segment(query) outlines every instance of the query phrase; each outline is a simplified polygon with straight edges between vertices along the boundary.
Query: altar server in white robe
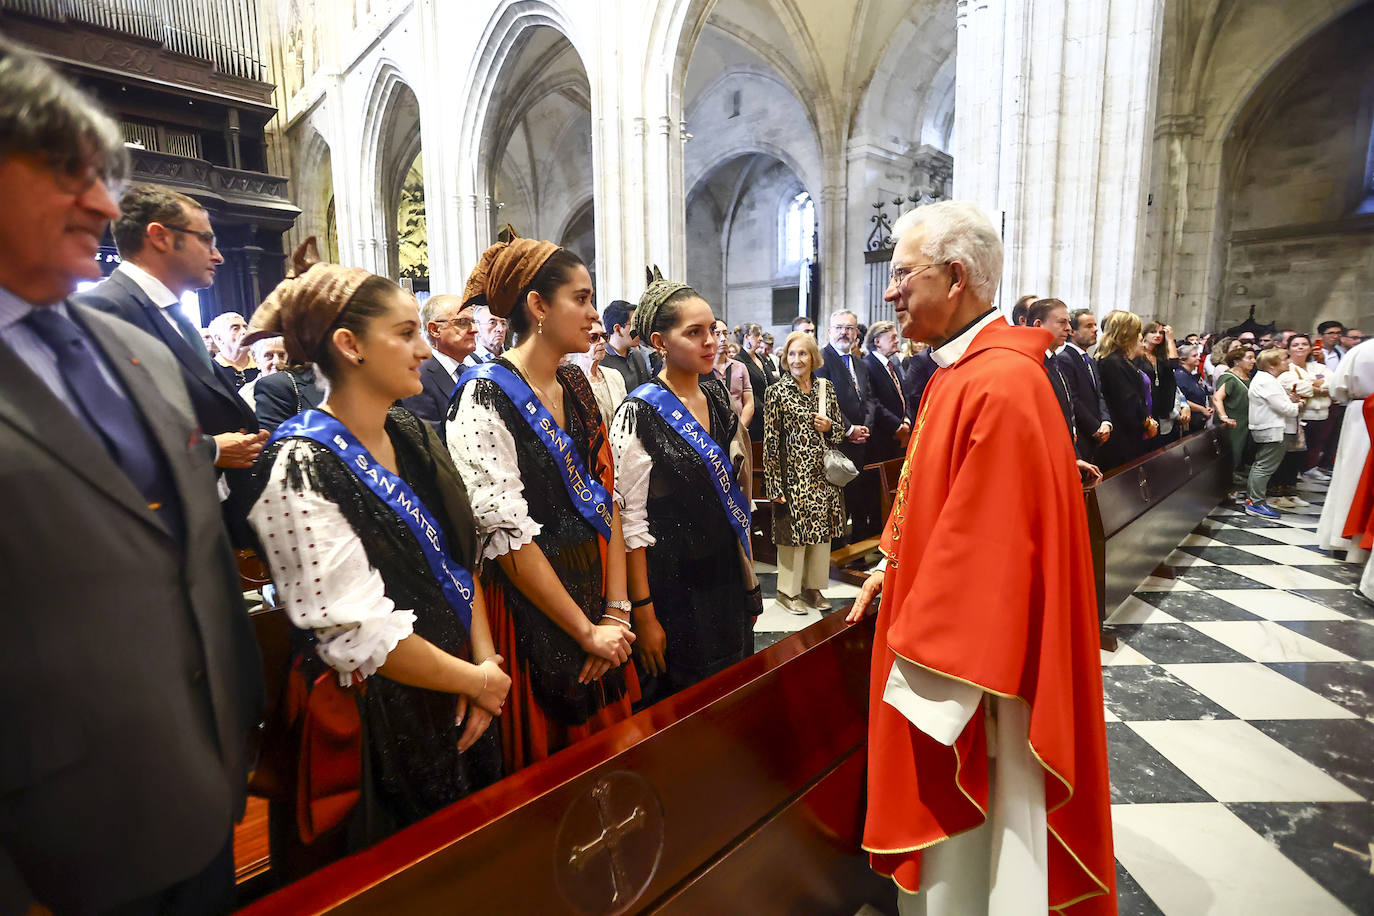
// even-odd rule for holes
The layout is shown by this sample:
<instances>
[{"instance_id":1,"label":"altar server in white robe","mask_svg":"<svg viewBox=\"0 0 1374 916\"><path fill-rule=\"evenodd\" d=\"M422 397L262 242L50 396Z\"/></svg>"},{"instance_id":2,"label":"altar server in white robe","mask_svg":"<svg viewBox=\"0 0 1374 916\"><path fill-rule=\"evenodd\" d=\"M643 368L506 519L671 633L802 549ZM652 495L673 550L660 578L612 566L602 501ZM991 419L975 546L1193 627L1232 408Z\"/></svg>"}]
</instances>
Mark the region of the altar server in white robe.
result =
<instances>
[{"instance_id":1,"label":"altar server in white robe","mask_svg":"<svg viewBox=\"0 0 1374 916\"><path fill-rule=\"evenodd\" d=\"M1333 402L1347 404L1332 475L1317 530L1318 546L1327 551L1347 550L1346 562L1364 563L1370 554L1360 548L1356 540L1343 537L1342 533L1370 448L1370 440L1363 416L1363 399L1374 394L1374 348L1361 345L1351 349L1341 361L1330 383Z\"/></svg>"}]
</instances>

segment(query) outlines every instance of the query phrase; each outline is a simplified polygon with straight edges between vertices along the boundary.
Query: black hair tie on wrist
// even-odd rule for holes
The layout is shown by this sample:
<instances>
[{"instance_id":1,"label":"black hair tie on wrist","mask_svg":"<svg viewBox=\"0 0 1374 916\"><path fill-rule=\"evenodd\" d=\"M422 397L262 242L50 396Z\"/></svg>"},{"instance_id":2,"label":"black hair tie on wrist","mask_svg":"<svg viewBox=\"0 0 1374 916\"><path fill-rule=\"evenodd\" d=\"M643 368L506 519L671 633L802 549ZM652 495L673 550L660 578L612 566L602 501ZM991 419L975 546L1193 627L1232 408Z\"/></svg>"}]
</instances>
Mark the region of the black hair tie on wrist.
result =
<instances>
[{"instance_id":1,"label":"black hair tie on wrist","mask_svg":"<svg viewBox=\"0 0 1374 916\"><path fill-rule=\"evenodd\" d=\"M632 602L631 605L632 608L640 608L652 603L653 599L651 595L641 600Z\"/></svg>"}]
</instances>

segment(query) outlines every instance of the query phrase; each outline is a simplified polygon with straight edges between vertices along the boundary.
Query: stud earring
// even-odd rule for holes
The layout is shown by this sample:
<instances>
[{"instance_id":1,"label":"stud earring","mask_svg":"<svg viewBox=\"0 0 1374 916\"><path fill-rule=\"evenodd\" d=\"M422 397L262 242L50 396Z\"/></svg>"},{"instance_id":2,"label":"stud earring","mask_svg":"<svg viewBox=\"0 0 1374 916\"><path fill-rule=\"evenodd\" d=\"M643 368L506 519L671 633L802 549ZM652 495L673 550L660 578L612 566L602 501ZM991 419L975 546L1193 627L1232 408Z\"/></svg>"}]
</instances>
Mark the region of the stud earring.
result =
<instances>
[{"instance_id":1,"label":"stud earring","mask_svg":"<svg viewBox=\"0 0 1374 916\"><path fill-rule=\"evenodd\" d=\"M542 317L538 320L538 324L537 333L542 335L543 326L544 322Z\"/></svg>"},{"instance_id":2,"label":"stud earring","mask_svg":"<svg viewBox=\"0 0 1374 916\"><path fill-rule=\"evenodd\" d=\"M365 361L363 357L359 356L356 361L358 365L362 365Z\"/></svg>"}]
</instances>

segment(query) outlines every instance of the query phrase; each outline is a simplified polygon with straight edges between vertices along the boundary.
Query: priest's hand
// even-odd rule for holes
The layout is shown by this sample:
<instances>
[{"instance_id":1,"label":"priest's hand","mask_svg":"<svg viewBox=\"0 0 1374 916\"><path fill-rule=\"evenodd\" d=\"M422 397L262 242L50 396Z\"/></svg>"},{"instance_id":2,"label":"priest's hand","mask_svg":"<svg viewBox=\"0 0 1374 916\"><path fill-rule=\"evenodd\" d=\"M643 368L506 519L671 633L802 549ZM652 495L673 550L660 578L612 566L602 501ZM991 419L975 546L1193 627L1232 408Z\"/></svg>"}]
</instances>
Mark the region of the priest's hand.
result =
<instances>
[{"instance_id":1,"label":"priest's hand","mask_svg":"<svg viewBox=\"0 0 1374 916\"><path fill-rule=\"evenodd\" d=\"M878 600L883 587L885 571L876 571L867 578L861 588L845 620L847 624L853 624L859 622L878 609Z\"/></svg>"},{"instance_id":2,"label":"priest's hand","mask_svg":"<svg viewBox=\"0 0 1374 916\"><path fill-rule=\"evenodd\" d=\"M639 664L645 673L652 677L666 672L665 650L666 646L666 634L656 617L651 614L642 617L638 622L639 630L635 650Z\"/></svg>"}]
</instances>

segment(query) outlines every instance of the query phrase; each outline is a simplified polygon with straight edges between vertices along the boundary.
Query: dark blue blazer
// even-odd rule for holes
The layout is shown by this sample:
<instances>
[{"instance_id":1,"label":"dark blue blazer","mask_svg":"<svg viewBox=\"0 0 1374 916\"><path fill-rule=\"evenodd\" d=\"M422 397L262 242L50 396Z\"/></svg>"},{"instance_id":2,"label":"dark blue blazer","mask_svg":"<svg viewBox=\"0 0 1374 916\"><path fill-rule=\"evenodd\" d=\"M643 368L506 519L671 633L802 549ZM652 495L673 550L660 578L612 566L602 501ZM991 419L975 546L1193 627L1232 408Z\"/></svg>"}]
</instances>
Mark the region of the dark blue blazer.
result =
<instances>
[{"instance_id":1,"label":"dark blue blazer","mask_svg":"<svg viewBox=\"0 0 1374 916\"><path fill-rule=\"evenodd\" d=\"M196 418L205 434L214 435L241 430L255 432L260 428L253 410L198 356L160 313L159 309L132 280L117 272L93 288L71 298L76 302L125 320L161 341L175 356L188 392Z\"/></svg>"},{"instance_id":2,"label":"dark blue blazer","mask_svg":"<svg viewBox=\"0 0 1374 916\"><path fill-rule=\"evenodd\" d=\"M446 414L450 398L458 380L453 378L438 359L431 357L422 365L420 372L423 388L421 393L402 400L400 403L421 419L431 424L438 434L441 441L445 441L444 435Z\"/></svg>"},{"instance_id":3,"label":"dark blue blazer","mask_svg":"<svg viewBox=\"0 0 1374 916\"><path fill-rule=\"evenodd\" d=\"M879 462L903 456L903 448L893 437L906 417L902 395L876 354L870 353L864 358L874 402L874 418L869 445L869 462Z\"/></svg>"},{"instance_id":4,"label":"dark blue blazer","mask_svg":"<svg viewBox=\"0 0 1374 916\"><path fill-rule=\"evenodd\" d=\"M868 368L862 357L852 358L854 376L846 369L843 358L832 345L828 344L821 350L824 364L814 375L830 380L846 423L851 425L868 427L872 435L876 411L876 402L872 394ZM847 440L836 446L861 469L867 462L867 448L865 443L852 443ZM858 381L857 390L854 379Z\"/></svg>"}]
</instances>

